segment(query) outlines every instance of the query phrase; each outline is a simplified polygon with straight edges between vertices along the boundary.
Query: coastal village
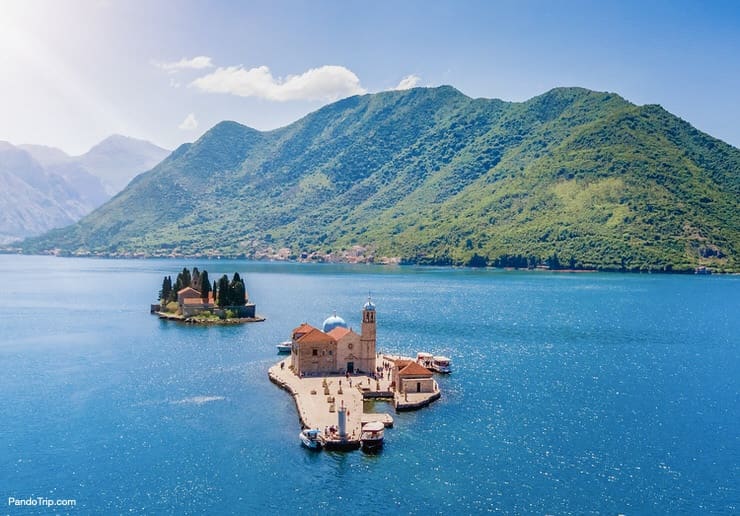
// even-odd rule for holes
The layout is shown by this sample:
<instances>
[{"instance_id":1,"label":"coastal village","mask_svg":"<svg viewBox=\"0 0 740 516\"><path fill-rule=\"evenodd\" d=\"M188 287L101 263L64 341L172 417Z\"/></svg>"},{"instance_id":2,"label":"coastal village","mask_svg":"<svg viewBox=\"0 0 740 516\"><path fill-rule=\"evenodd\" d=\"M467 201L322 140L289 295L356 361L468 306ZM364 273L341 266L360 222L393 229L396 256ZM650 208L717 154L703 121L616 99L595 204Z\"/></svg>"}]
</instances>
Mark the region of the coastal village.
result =
<instances>
[{"instance_id":1,"label":"coastal village","mask_svg":"<svg viewBox=\"0 0 740 516\"><path fill-rule=\"evenodd\" d=\"M432 371L422 363L434 368L434 358L427 353L419 353L417 359L377 353L376 306L369 297L362 309L361 333L356 333L342 318L335 314L327 318L319 329L305 322L293 329L289 340L278 346L279 351L286 352L290 355L271 367L268 373L270 380L292 394L296 404L303 430L298 436L307 447L317 449L349 450L361 448L370 451L383 446L383 428L393 426L393 417L388 413L364 413L362 402L373 399L388 400L397 411L413 410L426 406L440 398L441 393ZM437 357L437 372L449 372L449 358Z\"/></svg>"}]
</instances>

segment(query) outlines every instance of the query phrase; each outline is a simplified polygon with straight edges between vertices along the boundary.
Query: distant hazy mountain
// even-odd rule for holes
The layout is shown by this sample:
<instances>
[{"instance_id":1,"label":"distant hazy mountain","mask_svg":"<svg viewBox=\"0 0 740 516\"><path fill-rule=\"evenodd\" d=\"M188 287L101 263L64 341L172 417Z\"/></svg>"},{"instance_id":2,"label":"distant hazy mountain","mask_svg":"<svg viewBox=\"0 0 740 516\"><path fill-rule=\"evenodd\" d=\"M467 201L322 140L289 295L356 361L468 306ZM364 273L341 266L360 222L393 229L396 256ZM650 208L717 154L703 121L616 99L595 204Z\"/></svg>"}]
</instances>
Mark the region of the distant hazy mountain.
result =
<instances>
[{"instance_id":1,"label":"distant hazy mountain","mask_svg":"<svg viewBox=\"0 0 740 516\"><path fill-rule=\"evenodd\" d=\"M656 105L636 106L617 95L578 88L558 88L522 103L469 98L450 86L356 96L331 104L282 129L262 133L233 122L221 122L192 144L183 145L151 171L136 178L119 195L75 225L23 242L26 252L41 252L56 249L76 253L169 255L192 254L257 257L355 252L361 246L378 257L397 257L412 263L528 266L545 260L550 265L618 270L688 270L702 264L725 270L740 270L740 150L707 135Z\"/></svg>"},{"instance_id":2,"label":"distant hazy mountain","mask_svg":"<svg viewBox=\"0 0 740 516\"><path fill-rule=\"evenodd\" d=\"M101 179L107 193L112 196L121 191L136 175L149 170L166 157L171 151L159 147L147 141L135 139L119 135L113 135L102 141L85 154L76 159L87 171Z\"/></svg>"},{"instance_id":3,"label":"distant hazy mountain","mask_svg":"<svg viewBox=\"0 0 740 516\"><path fill-rule=\"evenodd\" d=\"M169 153L149 142L114 136L103 141L84 155L73 157L56 148L38 145L24 145L14 146L6 142L0 142L0 243L6 243L42 233L50 229L69 225L105 202L136 175L151 168ZM117 191L115 185L122 185Z\"/></svg>"},{"instance_id":4,"label":"distant hazy mountain","mask_svg":"<svg viewBox=\"0 0 740 516\"><path fill-rule=\"evenodd\" d=\"M74 159L63 151L56 148L42 145L28 144L23 144L17 146L17 147L26 151L40 164L44 166L68 162Z\"/></svg>"},{"instance_id":5,"label":"distant hazy mountain","mask_svg":"<svg viewBox=\"0 0 740 516\"><path fill-rule=\"evenodd\" d=\"M48 171L26 151L2 141L0 145L0 240L4 243L73 223L81 217L92 210L95 206L85 198L61 175ZM97 179L89 175L88 180L98 185L98 189L102 194L102 187Z\"/></svg>"}]
</instances>

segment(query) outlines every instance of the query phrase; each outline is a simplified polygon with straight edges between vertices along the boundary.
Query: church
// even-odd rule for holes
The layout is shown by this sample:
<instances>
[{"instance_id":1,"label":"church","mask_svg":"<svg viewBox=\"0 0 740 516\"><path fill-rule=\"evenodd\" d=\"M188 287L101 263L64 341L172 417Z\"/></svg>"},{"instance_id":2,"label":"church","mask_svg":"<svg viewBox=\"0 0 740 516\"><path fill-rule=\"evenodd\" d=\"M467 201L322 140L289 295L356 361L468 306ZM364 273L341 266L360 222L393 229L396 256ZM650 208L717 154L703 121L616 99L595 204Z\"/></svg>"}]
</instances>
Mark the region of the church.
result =
<instances>
[{"instance_id":1,"label":"church","mask_svg":"<svg viewBox=\"0 0 740 516\"><path fill-rule=\"evenodd\" d=\"M369 297L362 310L362 322L360 335L353 331L342 318L335 314L324 320L321 331L305 322L292 331L291 368L298 376L314 376L351 373L373 373L376 369L376 307Z\"/></svg>"}]
</instances>

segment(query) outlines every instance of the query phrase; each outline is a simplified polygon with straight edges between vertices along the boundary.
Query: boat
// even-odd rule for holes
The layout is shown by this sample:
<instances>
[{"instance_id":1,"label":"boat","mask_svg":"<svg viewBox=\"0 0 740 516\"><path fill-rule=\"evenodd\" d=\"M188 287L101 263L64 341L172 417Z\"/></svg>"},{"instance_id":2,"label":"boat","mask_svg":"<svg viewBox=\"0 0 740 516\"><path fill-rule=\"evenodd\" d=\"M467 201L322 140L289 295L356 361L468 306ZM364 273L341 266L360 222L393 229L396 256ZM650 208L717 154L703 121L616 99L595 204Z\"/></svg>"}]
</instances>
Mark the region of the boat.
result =
<instances>
[{"instance_id":1,"label":"boat","mask_svg":"<svg viewBox=\"0 0 740 516\"><path fill-rule=\"evenodd\" d=\"M322 448L323 444L323 440L318 429L303 429L299 434L299 438L304 446L308 447L306 448L317 450Z\"/></svg>"},{"instance_id":2,"label":"boat","mask_svg":"<svg viewBox=\"0 0 740 516\"><path fill-rule=\"evenodd\" d=\"M433 355L431 353L423 352L417 352L417 363L422 366L428 369L432 368Z\"/></svg>"},{"instance_id":3,"label":"boat","mask_svg":"<svg viewBox=\"0 0 740 516\"><path fill-rule=\"evenodd\" d=\"M451 368L450 364L451 360L447 357L443 356L434 356L431 365L431 369L439 373L447 374L451 373Z\"/></svg>"},{"instance_id":4,"label":"boat","mask_svg":"<svg viewBox=\"0 0 740 516\"><path fill-rule=\"evenodd\" d=\"M366 423L362 428L361 439L361 445L364 450L375 450L382 448L384 440L384 423L378 421Z\"/></svg>"},{"instance_id":5,"label":"boat","mask_svg":"<svg viewBox=\"0 0 740 516\"><path fill-rule=\"evenodd\" d=\"M285 341L278 344L277 345L277 350L279 354L290 353L292 349L292 341Z\"/></svg>"}]
</instances>

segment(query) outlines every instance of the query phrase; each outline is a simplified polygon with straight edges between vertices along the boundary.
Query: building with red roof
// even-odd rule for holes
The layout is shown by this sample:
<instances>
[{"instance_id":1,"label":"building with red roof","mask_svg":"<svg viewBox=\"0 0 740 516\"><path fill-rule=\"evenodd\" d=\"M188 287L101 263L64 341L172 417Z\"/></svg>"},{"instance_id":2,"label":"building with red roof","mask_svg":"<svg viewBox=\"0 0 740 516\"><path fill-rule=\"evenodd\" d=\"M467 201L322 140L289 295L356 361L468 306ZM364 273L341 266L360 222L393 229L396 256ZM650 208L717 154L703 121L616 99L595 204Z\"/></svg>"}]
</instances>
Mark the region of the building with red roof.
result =
<instances>
[{"instance_id":1,"label":"building with red roof","mask_svg":"<svg viewBox=\"0 0 740 516\"><path fill-rule=\"evenodd\" d=\"M183 316L188 317L194 316L205 311L212 310L215 306L214 298L211 292L206 299L202 298L201 292L191 287L186 287L178 291L177 295L177 299L179 311Z\"/></svg>"},{"instance_id":2,"label":"building with red roof","mask_svg":"<svg viewBox=\"0 0 740 516\"><path fill-rule=\"evenodd\" d=\"M433 373L418 363L410 360L396 360L392 369L392 379L398 393L424 393L435 392L436 386L433 377Z\"/></svg>"},{"instance_id":3,"label":"building with red roof","mask_svg":"<svg viewBox=\"0 0 740 516\"><path fill-rule=\"evenodd\" d=\"M304 322L292 331L293 348L291 356L291 365L294 372L300 375L326 375L361 372L370 373L375 371L376 363L375 305L369 300L363 307L362 316L362 327L360 335L353 331L342 318L334 314L325 320L320 330Z\"/></svg>"}]
</instances>

